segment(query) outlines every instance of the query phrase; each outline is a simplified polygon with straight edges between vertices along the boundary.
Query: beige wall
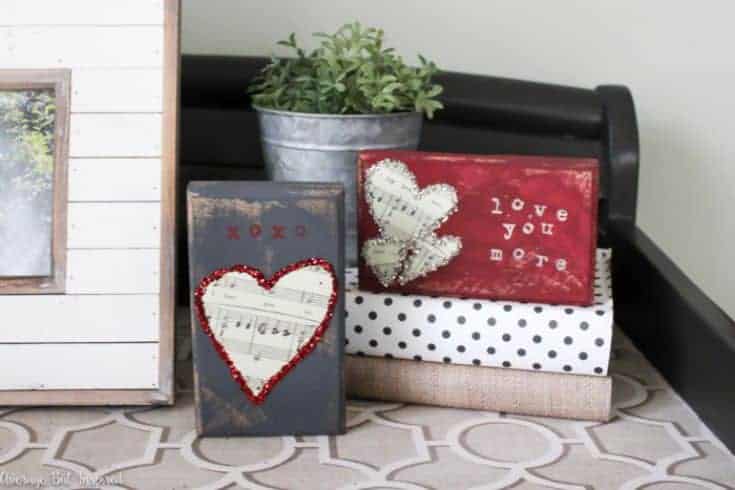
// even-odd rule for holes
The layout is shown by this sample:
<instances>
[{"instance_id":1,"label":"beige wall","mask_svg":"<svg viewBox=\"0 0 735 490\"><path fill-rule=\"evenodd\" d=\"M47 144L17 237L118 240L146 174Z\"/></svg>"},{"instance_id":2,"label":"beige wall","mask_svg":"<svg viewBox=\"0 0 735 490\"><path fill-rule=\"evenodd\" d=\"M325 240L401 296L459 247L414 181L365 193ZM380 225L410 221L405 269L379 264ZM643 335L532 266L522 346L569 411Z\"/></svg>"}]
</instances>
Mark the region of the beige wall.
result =
<instances>
[{"instance_id":1,"label":"beige wall","mask_svg":"<svg viewBox=\"0 0 735 490\"><path fill-rule=\"evenodd\" d=\"M293 30L302 39L314 31L331 31L344 22L354 20L386 29L390 41L410 59L419 51L447 69L589 87L604 83L624 83L632 89L637 106L642 150L639 213L640 226L731 316L735 316L734 272L735 254L735 218L730 210L735 180L735 35L735 3L728 1L690 2L621 0L602 2L559 0L554 2L523 0L497 2L485 0L428 1L250 0L184 0L183 43L185 53L271 55L273 43Z\"/></svg>"}]
</instances>

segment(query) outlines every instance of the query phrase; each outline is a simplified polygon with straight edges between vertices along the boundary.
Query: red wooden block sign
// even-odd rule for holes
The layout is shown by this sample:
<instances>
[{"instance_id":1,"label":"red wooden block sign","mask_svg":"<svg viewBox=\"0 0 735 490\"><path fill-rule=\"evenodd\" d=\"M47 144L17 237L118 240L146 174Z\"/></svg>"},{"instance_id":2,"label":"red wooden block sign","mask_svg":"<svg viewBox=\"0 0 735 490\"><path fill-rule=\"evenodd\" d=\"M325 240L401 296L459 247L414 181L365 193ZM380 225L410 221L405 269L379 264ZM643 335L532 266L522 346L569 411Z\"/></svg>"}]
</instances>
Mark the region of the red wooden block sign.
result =
<instances>
[{"instance_id":1,"label":"red wooden block sign","mask_svg":"<svg viewBox=\"0 0 735 490\"><path fill-rule=\"evenodd\" d=\"M360 153L358 178L360 257L359 284L361 289L372 291L398 291L407 293L584 305L592 303L597 219L598 165L595 159L497 155L468 155L394 151L370 151Z\"/></svg>"}]
</instances>

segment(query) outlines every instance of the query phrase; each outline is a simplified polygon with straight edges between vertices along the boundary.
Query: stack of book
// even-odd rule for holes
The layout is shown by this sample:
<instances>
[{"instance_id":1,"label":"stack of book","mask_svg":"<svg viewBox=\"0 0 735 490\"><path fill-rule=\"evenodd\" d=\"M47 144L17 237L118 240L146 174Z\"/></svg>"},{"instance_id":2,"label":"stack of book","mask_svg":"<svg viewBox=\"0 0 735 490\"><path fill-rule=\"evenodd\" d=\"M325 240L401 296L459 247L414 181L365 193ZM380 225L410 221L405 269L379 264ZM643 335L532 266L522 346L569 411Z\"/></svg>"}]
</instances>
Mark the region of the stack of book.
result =
<instances>
[{"instance_id":1,"label":"stack of book","mask_svg":"<svg viewBox=\"0 0 735 490\"><path fill-rule=\"evenodd\" d=\"M609 250L598 250L596 256L593 305L572 306L371 292L357 289L357 271L348 271L349 286L346 295L346 373L348 394L356 397L579 419L608 420L610 416L612 383L608 373L613 331L613 304Z\"/></svg>"}]
</instances>

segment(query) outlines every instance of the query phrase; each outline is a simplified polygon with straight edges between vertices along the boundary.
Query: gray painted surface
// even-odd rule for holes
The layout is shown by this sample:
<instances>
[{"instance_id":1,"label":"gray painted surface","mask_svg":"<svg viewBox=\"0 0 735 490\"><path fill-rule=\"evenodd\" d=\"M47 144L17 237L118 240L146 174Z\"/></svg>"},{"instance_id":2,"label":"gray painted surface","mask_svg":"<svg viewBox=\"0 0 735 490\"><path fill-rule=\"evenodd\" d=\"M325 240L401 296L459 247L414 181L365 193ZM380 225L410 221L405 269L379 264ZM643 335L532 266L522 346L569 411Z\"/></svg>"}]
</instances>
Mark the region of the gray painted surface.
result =
<instances>
[{"instance_id":1,"label":"gray painted surface","mask_svg":"<svg viewBox=\"0 0 735 490\"><path fill-rule=\"evenodd\" d=\"M230 182L191 182L188 187L189 255L192 291L201 279L216 269L237 264L245 264L259 269L268 277L285 266L309 257L321 257L333 264L339 282L338 301L331 324L314 350L277 384L261 405L255 405L244 394L194 317L192 323L197 430L205 436L328 434L343 433L345 428L345 396L343 376L344 323L344 193L340 184L252 182ZM274 239L271 232L274 225L285 226L286 239ZM259 239L251 237L249 231L251 224L261 224L263 232ZM228 228L234 226L239 230L240 240L228 239ZM300 225L306 227L306 236L299 238L294 236L295 227Z\"/></svg>"}]
</instances>

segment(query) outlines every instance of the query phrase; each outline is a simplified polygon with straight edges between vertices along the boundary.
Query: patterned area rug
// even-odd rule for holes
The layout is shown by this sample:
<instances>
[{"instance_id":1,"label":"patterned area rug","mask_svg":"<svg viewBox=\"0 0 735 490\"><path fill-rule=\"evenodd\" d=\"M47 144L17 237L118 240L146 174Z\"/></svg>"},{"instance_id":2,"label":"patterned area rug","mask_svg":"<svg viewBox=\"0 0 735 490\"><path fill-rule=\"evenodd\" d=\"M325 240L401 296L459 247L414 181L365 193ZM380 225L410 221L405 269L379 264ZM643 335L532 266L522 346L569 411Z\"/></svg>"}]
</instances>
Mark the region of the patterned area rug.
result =
<instances>
[{"instance_id":1,"label":"patterned area rug","mask_svg":"<svg viewBox=\"0 0 735 490\"><path fill-rule=\"evenodd\" d=\"M195 436L189 366L181 365L180 395L175 407L149 409L57 408L0 408L0 488L237 489L502 489L654 489L735 488L735 458L624 337L616 333L614 372L616 417L607 424L508 415L499 413L353 401L348 408L349 433L340 437L295 437L244 439L200 439Z\"/></svg>"}]
</instances>

